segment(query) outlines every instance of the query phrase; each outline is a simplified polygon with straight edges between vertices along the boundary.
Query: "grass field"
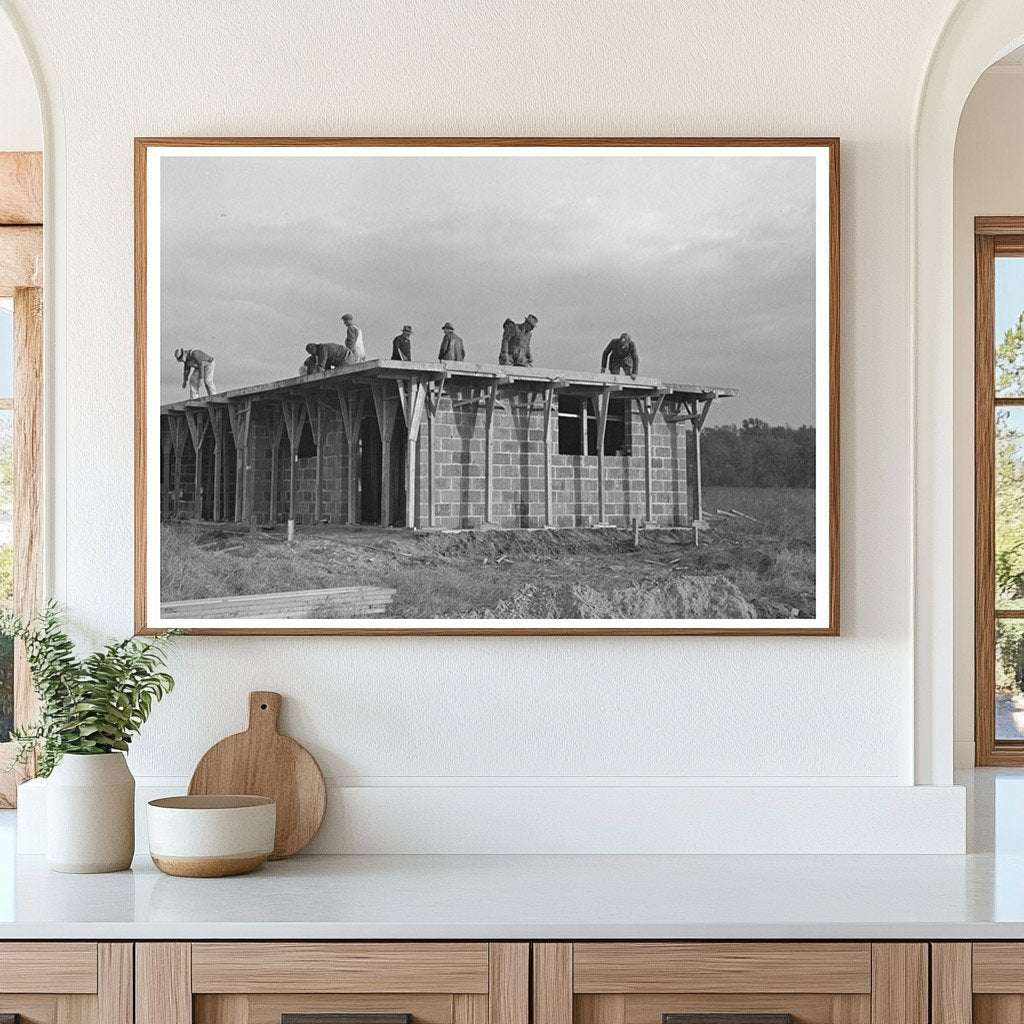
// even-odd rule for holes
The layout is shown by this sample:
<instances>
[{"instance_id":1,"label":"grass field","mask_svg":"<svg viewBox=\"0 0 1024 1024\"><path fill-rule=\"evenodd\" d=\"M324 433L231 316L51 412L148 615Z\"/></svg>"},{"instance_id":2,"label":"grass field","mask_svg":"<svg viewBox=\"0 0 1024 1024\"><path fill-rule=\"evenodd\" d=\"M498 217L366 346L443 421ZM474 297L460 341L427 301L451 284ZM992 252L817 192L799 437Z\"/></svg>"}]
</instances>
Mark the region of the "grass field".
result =
<instances>
[{"instance_id":1,"label":"grass field","mask_svg":"<svg viewBox=\"0 0 1024 1024\"><path fill-rule=\"evenodd\" d=\"M708 526L695 547L692 530L645 530L634 548L632 532L616 529L476 531L430 533L362 527L323 526L300 529L290 547L279 530L240 535L182 524L163 524L161 532L162 597L165 601L358 585L386 586L396 591L389 618L806 618L814 615L814 492L809 490L709 488L704 492Z\"/></svg>"}]
</instances>

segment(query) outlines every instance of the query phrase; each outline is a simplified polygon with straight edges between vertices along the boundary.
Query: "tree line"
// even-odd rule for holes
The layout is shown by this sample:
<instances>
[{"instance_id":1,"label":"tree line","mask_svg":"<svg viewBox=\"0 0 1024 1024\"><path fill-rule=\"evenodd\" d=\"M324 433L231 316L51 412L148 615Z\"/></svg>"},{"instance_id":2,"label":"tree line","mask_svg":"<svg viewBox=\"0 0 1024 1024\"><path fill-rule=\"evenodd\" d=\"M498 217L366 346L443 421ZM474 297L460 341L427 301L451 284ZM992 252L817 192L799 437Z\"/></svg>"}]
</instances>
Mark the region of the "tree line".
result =
<instances>
[{"instance_id":1,"label":"tree line","mask_svg":"<svg viewBox=\"0 0 1024 1024\"><path fill-rule=\"evenodd\" d=\"M714 486L808 488L815 486L815 427L772 426L760 419L745 419L740 426L730 425L704 428L701 436L702 478L705 485Z\"/></svg>"}]
</instances>

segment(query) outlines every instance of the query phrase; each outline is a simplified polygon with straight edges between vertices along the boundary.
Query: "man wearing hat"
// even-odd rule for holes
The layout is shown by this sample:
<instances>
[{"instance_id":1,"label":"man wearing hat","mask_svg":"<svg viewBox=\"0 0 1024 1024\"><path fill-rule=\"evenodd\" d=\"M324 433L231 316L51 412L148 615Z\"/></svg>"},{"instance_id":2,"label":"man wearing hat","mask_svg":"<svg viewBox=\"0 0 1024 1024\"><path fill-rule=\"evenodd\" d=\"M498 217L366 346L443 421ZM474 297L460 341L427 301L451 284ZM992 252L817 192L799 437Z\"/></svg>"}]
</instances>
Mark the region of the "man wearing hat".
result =
<instances>
[{"instance_id":1,"label":"man wearing hat","mask_svg":"<svg viewBox=\"0 0 1024 1024\"><path fill-rule=\"evenodd\" d=\"M402 329L402 333L393 339L392 360L411 361L411 335L414 331L410 325L405 325Z\"/></svg>"},{"instance_id":2,"label":"man wearing hat","mask_svg":"<svg viewBox=\"0 0 1024 1024\"><path fill-rule=\"evenodd\" d=\"M601 373L609 372L615 376L623 372L628 374L635 380L639 373L640 361L636 346L628 333L623 333L620 337L612 339L608 344L603 352L601 364Z\"/></svg>"},{"instance_id":3,"label":"man wearing hat","mask_svg":"<svg viewBox=\"0 0 1024 1024\"><path fill-rule=\"evenodd\" d=\"M347 313L341 317L346 329L345 345L353 355L352 362L361 362L366 360L366 353L363 341L362 331L354 322L352 314Z\"/></svg>"},{"instance_id":4,"label":"man wearing hat","mask_svg":"<svg viewBox=\"0 0 1024 1024\"><path fill-rule=\"evenodd\" d=\"M446 322L443 326L443 336L440 348L438 359L444 361L463 361L466 357L462 339L457 335L451 322Z\"/></svg>"},{"instance_id":5,"label":"man wearing hat","mask_svg":"<svg viewBox=\"0 0 1024 1024\"><path fill-rule=\"evenodd\" d=\"M347 346L334 343L309 343L304 347L310 358L303 364L308 367L307 372L320 372L341 367L356 360Z\"/></svg>"},{"instance_id":6,"label":"man wearing hat","mask_svg":"<svg viewBox=\"0 0 1024 1024\"><path fill-rule=\"evenodd\" d=\"M214 396L217 392L214 382L215 361L212 356L199 349L191 349L177 348L174 353L176 360L183 364L183 374L182 389L188 386L190 391L189 395L190 399L198 399L201 384L205 386L208 396Z\"/></svg>"},{"instance_id":7,"label":"man wearing hat","mask_svg":"<svg viewBox=\"0 0 1024 1024\"><path fill-rule=\"evenodd\" d=\"M509 365L512 361L512 354L514 350L515 340L517 333L517 327L513 319L507 317L503 323L503 330L500 349L499 360L499 365Z\"/></svg>"},{"instance_id":8,"label":"man wearing hat","mask_svg":"<svg viewBox=\"0 0 1024 1024\"><path fill-rule=\"evenodd\" d=\"M530 313L521 324L516 325L516 333L512 353L512 361L515 366L533 366L531 348L532 332L539 321L536 316Z\"/></svg>"}]
</instances>

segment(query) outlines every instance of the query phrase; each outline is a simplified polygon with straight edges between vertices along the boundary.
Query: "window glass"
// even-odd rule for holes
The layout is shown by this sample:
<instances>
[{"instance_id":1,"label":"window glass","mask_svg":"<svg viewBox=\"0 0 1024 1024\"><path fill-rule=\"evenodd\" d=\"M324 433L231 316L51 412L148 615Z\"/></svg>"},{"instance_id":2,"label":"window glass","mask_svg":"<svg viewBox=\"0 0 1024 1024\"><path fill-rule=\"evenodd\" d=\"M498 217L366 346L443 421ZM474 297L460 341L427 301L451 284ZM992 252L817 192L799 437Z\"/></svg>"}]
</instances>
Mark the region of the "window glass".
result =
<instances>
[{"instance_id":1,"label":"window glass","mask_svg":"<svg viewBox=\"0 0 1024 1024\"><path fill-rule=\"evenodd\" d=\"M995 349L995 391L997 398L1024 397L1024 257L998 257L995 261L994 339Z\"/></svg>"},{"instance_id":2,"label":"window glass","mask_svg":"<svg viewBox=\"0 0 1024 1024\"><path fill-rule=\"evenodd\" d=\"M996 407L995 419L995 609L1024 609L1024 406Z\"/></svg>"},{"instance_id":3,"label":"window glass","mask_svg":"<svg viewBox=\"0 0 1024 1024\"><path fill-rule=\"evenodd\" d=\"M13 315L10 310L0 307L0 398L9 398L13 396Z\"/></svg>"}]
</instances>

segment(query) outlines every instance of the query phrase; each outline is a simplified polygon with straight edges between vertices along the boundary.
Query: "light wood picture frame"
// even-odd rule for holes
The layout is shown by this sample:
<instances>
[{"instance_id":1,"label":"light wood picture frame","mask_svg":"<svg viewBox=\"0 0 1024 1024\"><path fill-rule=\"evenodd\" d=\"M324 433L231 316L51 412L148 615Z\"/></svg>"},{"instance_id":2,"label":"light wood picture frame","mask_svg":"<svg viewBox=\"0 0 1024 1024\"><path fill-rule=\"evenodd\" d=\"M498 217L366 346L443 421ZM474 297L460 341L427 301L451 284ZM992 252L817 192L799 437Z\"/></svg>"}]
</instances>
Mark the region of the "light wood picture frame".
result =
<instances>
[{"instance_id":1,"label":"light wood picture frame","mask_svg":"<svg viewBox=\"0 0 1024 1024\"><path fill-rule=\"evenodd\" d=\"M832 138L140 138L135 140L136 532L136 629L147 634L172 625L203 634L494 635L838 635L839 625L839 140Z\"/></svg>"}]
</instances>

